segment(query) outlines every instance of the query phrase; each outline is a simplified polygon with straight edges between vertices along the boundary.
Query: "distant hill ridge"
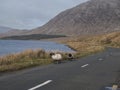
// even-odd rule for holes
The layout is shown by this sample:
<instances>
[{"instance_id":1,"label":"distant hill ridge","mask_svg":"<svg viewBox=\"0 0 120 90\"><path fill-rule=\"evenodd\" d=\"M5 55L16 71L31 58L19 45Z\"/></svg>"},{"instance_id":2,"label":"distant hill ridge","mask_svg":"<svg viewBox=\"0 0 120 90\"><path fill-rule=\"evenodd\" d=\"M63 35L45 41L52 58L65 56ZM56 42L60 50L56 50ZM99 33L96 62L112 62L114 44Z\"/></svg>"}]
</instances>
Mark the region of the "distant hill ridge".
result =
<instances>
[{"instance_id":1,"label":"distant hill ridge","mask_svg":"<svg viewBox=\"0 0 120 90\"><path fill-rule=\"evenodd\" d=\"M14 36L18 36L23 35L28 32L30 31L26 30L22 30L16 29L12 29L10 30L6 31L8 32L0 33L0 38L5 37Z\"/></svg>"},{"instance_id":2,"label":"distant hill ridge","mask_svg":"<svg viewBox=\"0 0 120 90\"><path fill-rule=\"evenodd\" d=\"M0 26L0 33L4 33L7 32L13 28L6 27L4 26Z\"/></svg>"}]
</instances>

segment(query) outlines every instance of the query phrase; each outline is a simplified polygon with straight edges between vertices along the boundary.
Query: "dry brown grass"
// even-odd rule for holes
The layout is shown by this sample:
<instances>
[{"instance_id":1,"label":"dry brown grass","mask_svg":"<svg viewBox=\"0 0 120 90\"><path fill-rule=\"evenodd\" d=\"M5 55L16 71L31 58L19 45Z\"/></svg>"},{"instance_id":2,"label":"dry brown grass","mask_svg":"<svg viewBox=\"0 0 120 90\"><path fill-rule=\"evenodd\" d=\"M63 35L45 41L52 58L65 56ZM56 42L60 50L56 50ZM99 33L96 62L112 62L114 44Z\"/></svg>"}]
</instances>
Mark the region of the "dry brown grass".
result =
<instances>
[{"instance_id":1,"label":"dry brown grass","mask_svg":"<svg viewBox=\"0 0 120 90\"><path fill-rule=\"evenodd\" d=\"M0 72L13 71L22 69L35 66L44 65L52 63L53 61L50 56L50 53L52 52L45 52L44 50L40 49L35 50L29 49L30 50L26 50L20 53L12 54L0 57ZM62 54L63 58L64 61L66 58L66 53L64 52L60 52L56 50L56 51L53 52Z\"/></svg>"},{"instance_id":2,"label":"dry brown grass","mask_svg":"<svg viewBox=\"0 0 120 90\"><path fill-rule=\"evenodd\" d=\"M39 49L40 50L27 50L20 53L12 54L5 56L0 57L0 72L8 71L12 71L17 70L28 67L40 65L47 64L51 63L52 61L49 56L49 53L48 53L43 50Z\"/></svg>"},{"instance_id":3,"label":"dry brown grass","mask_svg":"<svg viewBox=\"0 0 120 90\"><path fill-rule=\"evenodd\" d=\"M115 32L101 36L101 39L99 39L99 42L102 44L114 47L119 48L120 46L120 32Z\"/></svg>"},{"instance_id":4,"label":"dry brown grass","mask_svg":"<svg viewBox=\"0 0 120 90\"><path fill-rule=\"evenodd\" d=\"M79 37L73 37L75 38L62 42L66 44L77 51L78 52L77 56L80 57L78 56L83 56L93 53L99 52L104 50L106 46L107 48L108 46L111 47L120 47L120 32L115 32L111 33L102 35L95 36L91 36L81 37L83 38Z\"/></svg>"}]
</instances>

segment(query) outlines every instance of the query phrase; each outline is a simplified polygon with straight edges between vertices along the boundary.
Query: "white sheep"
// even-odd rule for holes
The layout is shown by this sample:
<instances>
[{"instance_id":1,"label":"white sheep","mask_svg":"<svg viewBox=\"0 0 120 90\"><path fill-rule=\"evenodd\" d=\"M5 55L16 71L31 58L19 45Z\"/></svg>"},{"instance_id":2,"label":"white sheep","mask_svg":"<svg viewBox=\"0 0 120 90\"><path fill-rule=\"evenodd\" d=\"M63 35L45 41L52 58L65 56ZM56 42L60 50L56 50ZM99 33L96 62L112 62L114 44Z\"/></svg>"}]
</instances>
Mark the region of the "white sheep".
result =
<instances>
[{"instance_id":1,"label":"white sheep","mask_svg":"<svg viewBox=\"0 0 120 90\"><path fill-rule=\"evenodd\" d=\"M61 63L62 57L62 55L58 53L50 53L51 58L52 58L55 63L58 62L56 63Z\"/></svg>"}]
</instances>

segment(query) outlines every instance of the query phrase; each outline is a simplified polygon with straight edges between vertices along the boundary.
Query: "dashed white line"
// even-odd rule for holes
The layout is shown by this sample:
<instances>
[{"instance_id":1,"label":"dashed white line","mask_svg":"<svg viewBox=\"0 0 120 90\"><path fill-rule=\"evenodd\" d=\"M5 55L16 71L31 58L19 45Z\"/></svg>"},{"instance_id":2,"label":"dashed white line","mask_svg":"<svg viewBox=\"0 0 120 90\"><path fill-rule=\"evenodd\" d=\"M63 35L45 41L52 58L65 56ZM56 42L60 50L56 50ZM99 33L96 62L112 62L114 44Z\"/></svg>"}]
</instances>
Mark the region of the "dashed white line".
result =
<instances>
[{"instance_id":1,"label":"dashed white line","mask_svg":"<svg viewBox=\"0 0 120 90\"><path fill-rule=\"evenodd\" d=\"M53 81L51 80L49 80L45 82L34 87L27 90L34 90L43 86L50 83L51 82Z\"/></svg>"},{"instance_id":2,"label":"dashed white line","mask_svg":"<svg viewBox=\"0 0 120 90\"><path fill-rule=\"evenodd\" d=\"M86 64L80 67L82 67L83 68L89 65L90 64Z\"/></svg>"},{"instance_id":3,"label":"dashed white line","mask_svg":"<svg viewBox=\"0 0 120 90\"><path fill-rule=\"evenodd\" d=\"M102 58L97 59L100 61L101 61L104 59Z\"/></svg>"}]
</instances>

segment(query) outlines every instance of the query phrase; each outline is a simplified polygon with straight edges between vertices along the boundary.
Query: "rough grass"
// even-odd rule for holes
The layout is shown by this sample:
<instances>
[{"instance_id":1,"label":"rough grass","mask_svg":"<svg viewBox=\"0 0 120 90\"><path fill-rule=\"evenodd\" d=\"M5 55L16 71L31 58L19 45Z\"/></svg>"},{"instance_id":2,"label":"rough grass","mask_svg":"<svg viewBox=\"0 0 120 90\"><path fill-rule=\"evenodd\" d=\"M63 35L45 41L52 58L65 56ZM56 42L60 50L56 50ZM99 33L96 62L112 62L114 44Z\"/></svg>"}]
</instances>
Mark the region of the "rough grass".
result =
<instances>
[{"instance_id":1,"label":"rough grass","mask_svg":"<svg viewBox=\"0 0 120 90\"><path fill-rule=\"evenodd\" d=\"M91 54L105 50L106 47L111 47L120 48L120 32L112 32L114 33L104 34L105 35L92 36L80 37L78 36L66 41L61 42L66 44L77 51L76 57L81 57Z\"/></svg>"},{"instance_id":2,"label":"rough grass","mask_svg":"<svg viewBox=\"0 0 120 90\"><path fill-rule=\"evenodd\" d=\"M52 62L52 60L50 58L49 53L48 53L43 50L27 50L20 53L14 54L12 54L5 56L0 57L0 72L11 71L17 70L29 67L35 66L48 64Z\"/></svg>"},{"instance_id":3,"label":"rough grass","mask_svg":"<svg viewBox=\"0 0 120 90\"><path fill-rule=\"evenodd\" d=\"M26 68L35 66L46 65L52 63L53 61L50 56L50 52L45 52L45 51L40 49L34 50L30 49L32 50L26 50L20 53L12 54L4 56L1 56L0 59L0 72L14 71ZM63 60L67 60L67 56L65 52L54 51L55 53L59 53L62 54L63 58Z\"/></svg>"}]
</instances>

